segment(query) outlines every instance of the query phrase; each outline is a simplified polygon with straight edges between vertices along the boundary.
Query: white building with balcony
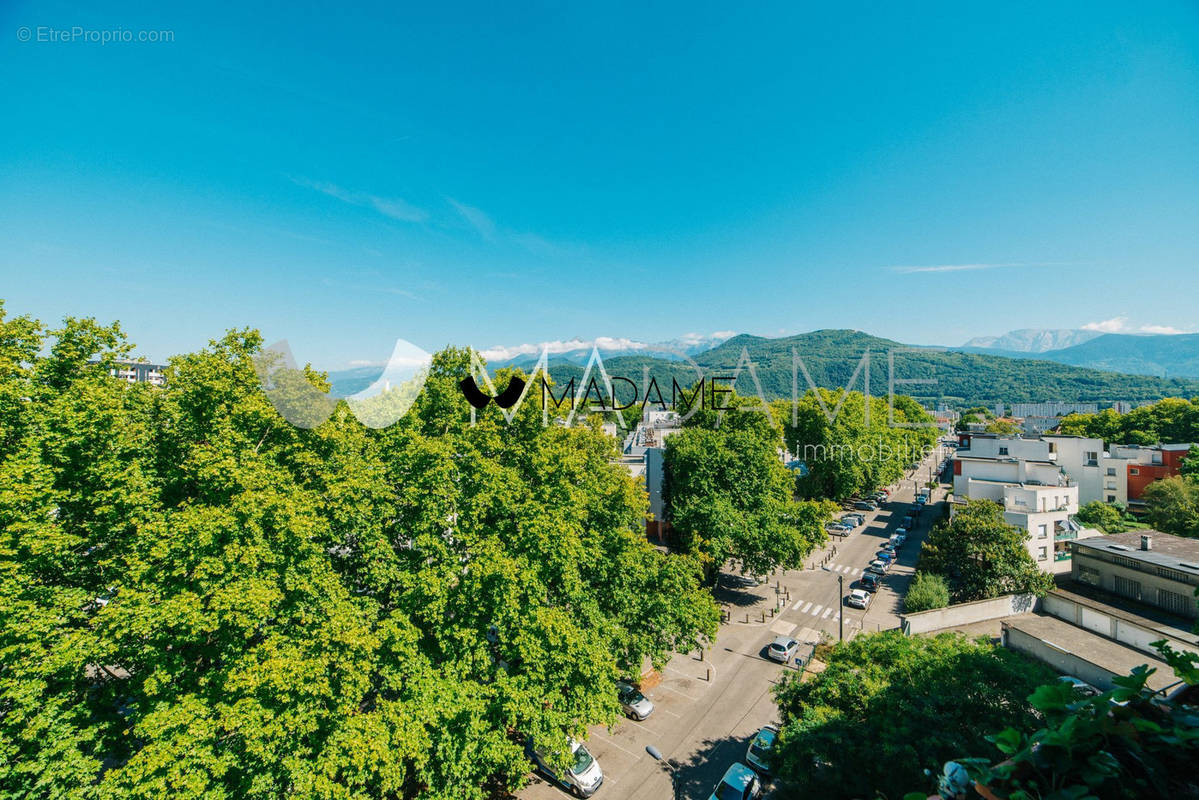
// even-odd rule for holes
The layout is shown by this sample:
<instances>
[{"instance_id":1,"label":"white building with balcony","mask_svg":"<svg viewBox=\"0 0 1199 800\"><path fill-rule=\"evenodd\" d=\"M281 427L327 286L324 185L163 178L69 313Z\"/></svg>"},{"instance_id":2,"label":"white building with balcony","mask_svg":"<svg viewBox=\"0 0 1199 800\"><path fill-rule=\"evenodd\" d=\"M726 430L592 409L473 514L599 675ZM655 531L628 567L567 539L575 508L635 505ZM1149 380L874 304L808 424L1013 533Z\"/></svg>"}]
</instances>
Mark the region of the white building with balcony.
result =
<instances>
[{"instance_id":1,"label":"white building with balcony","mask_svg":"<svg viewBox=\"0 0 1199 800\"><path fill-rule=\"evenodd\" d=\"M1044 571L1054 573L1070 571L1070 541L1100 534L1096 530L1084 528L1071 518L1079 508L1079 485L1068 476L1050 455L1048 442L1012 437L976 438L968 451L959 451L954 461L954 498L957 503L971 499L988 499L1002 505L1006 522L1028 532L1026 543L1030 555Z\"/></svg>"}]
</instances>

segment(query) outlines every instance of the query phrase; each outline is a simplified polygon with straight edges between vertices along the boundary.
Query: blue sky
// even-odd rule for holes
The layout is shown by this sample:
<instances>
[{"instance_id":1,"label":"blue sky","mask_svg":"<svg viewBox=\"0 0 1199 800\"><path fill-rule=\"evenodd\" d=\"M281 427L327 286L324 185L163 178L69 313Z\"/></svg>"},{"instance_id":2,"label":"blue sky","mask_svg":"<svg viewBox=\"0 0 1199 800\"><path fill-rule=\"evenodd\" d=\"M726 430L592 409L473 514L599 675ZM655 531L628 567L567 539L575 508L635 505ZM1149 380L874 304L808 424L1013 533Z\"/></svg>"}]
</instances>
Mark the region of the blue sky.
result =
<instances>
[{"instance_id":1,"label":"blue sky","mask_svg":"<svg viewBox=\"0 0 1199 800\"><path fill-rule=\"evenodd\" d=\"M773 335L830 327L856 328L908 342L947 344L1021 327L1199 328L1199 4L871 4L834 11L830 4L594 4L384 4L336 14L315 3L174 7L161 3L107 3L103 11L72 4L8 2L0 10L1 99L7 115L0 132L0 292L10 311L55 320L66 314L118 318L150 359L197 348L229 327L251 325L326 369L387 357L397 336L431 350L452 343L480 346L603 336L655 341L723 329ZM173 43L38 42L39 28L171 30Z\"/></svg>"}]
</instances>

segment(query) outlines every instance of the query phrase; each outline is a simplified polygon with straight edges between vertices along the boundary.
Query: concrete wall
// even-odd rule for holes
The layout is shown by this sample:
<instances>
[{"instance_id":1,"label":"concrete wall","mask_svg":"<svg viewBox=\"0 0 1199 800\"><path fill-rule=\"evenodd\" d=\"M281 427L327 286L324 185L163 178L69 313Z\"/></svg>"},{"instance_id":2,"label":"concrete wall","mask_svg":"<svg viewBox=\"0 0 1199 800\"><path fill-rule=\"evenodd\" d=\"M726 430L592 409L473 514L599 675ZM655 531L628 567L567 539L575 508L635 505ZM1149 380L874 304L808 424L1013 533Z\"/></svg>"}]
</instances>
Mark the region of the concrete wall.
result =
<instances>
[{"instance_id":1,"label":"concrete wall","mask_svg":"<svg viewBox=\"0 0 1199 800\"><path fill-rule=\"evenodd\" d=\"M1052 591L1041 602L1041 611L1069 623L1074 624L1151 655L1161 656L1150 644L1166 637L1174 647L1199 653L1199 647L1194 644L1192 635L1184 632L1174 635L1162 628L1153 628L1107 611L1102 607L1089 606Z\"/></svg>"},{"instance_id":2,"label":"concrete wall","mask_svg":"<svg viewBox=\"0 0 1199 800\"><path fill-rule=\"evenodd\" d=\"M1063 650L1034 636L1004 624L1003 629L1003 645L1045 663L1060 673L1076 677L1104 691L1113 688L1113 672L1072 653Z\"/></svg>"},{"instance_id":3,"label":"concrete wall","mask_svg":"<svg viewBox=\"0 0 1199 800\"><path fill-rule=\"evenodd\" d=\"M952 605L945 608L913 613L904 615L901 620L901 628L906 635L928 632L973 623L996 619L1007 616L1031 612L1036 609L1037 601L1036 595L1007 595L996 598Z\"/></svg>"}]
</instances>

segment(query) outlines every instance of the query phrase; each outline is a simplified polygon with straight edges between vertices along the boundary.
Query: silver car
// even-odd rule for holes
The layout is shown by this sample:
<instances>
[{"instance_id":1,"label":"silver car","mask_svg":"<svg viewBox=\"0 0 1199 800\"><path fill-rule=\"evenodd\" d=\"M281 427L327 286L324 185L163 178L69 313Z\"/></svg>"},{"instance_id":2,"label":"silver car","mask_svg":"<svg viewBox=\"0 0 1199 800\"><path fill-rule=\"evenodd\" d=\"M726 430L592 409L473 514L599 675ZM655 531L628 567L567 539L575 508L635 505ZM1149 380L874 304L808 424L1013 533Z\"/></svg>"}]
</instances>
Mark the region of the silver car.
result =
<instances>
[{"instance_id":1,"label":"silver car","mask_svg":"<svg viewBox=\"0 0 1199 800\"><path fill-rule=\"evenodd\" d=\"M767 651L768 657L781 663L787 663L795 654L800 643L794 639L783 636L779 636L768 646Z\"/></svg>"},{"instance_id":2,"label":"silver car","mask_svg":"<svg viewBox=\"0 0 1199 800\"><path fill-rule=\"evenodd\" d=\"M654 710L654 705L643 693L634 686L626 682L617 682L618 699L625 713L635 720L642 721L648 718Z\"/></svg>"}]
</instances>

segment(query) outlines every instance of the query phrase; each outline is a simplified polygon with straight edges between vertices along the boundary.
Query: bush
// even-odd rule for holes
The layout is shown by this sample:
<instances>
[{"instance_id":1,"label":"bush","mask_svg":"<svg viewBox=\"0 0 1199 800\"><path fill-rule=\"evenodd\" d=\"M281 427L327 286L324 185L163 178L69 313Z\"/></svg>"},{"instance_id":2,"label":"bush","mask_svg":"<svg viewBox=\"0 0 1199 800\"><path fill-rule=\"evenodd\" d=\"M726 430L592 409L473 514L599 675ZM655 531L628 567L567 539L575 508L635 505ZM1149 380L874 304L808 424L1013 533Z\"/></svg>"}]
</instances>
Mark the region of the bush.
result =
<instances>
[{"instance_id":1,"label":"bush","mask_svg":"<svg viewBox=\"0 0 1199 800\"><path fill-rule=\"evenodd\" d=\"M912 613L946 607L949 602L949 590L947 582L939 575L918 571L904 599L904 609L906 613Z\"/></svg>"}]
</instances>

